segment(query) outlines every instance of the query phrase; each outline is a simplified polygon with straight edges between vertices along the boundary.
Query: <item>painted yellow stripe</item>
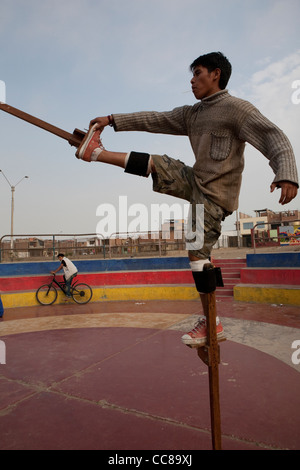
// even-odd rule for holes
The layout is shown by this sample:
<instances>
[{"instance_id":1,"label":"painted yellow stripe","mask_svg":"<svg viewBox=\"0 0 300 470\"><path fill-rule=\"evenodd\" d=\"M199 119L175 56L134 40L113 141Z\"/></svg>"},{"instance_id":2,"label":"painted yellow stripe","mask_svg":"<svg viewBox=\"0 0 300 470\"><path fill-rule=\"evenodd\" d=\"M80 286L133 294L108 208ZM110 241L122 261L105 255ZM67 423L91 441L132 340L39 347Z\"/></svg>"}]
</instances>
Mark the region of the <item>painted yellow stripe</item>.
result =
<instances>
[{"instance_id":1,"label":"painted yellow stripe","mask_svg":"<svg viewBox=\"0 0 300 470\"><path fill-rule=\"evenodd\" d=\"M234 299L238 301L252 302L257 303L281 304L286 305L300 305L300 289L294 286L285 287L281 286L277 286L271 287L266 285L262 286L244 285L238 285L234 287Z\"/></svg>"},{"instance_id":2,"label":"painted yellow stripe","mask_svg":"<svg viewBox=\"0 0 300 470\"><path fill-rule=\"evenodd\" d=\"M97 301L102 300L107 301L120 300L196 300L200 298L194 286L155 286L150 286L111 288L102 289L102 293L98 292L96 296L100 294L100 297L95 300Z\"/></svg>"},{"instance_id":3,"label":"painted yellow stripe","mask_svg":"<svg viewBox=\"0 0 300 470\"><path fill-rule=\"evenodd\" d=\"M98 288L93 288L93 295L92 302L108 301L141 300L196 300L200 298L194 286L187 286L183 285L179 286L153 286L124 287ZM36 299L35 292L16 292L14 293L2 293L2 299L4 308L9 308L33 306L39 305ZM55 304L64 303L65 296L60 292Z\"/></svg>"}]
</instances>

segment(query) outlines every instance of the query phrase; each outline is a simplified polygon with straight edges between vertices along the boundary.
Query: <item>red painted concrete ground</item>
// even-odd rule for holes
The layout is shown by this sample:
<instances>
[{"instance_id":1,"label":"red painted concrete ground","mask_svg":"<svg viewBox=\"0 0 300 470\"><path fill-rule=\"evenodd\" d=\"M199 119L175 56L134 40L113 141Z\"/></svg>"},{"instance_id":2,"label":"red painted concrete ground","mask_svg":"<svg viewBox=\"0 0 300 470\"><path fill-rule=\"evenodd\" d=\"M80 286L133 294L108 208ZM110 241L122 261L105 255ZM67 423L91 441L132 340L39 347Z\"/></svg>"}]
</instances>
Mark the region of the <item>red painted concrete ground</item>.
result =
<instances>
[{"instance_id":1,"label":"red painted concrete ground","mask_svg":"<svg viewBox=\"0 0 300 470\"><path fill-rule=\"evenodd\" d=\"M193 315L199 310L199 302L152 302L142 303L113 302L76 306L72 305L28 308L6 310L4 322L0 323L0 338L6 344L6 364L0 365L0 450L39 449L158 450L198 450L211 449L211 443L207 368L199 359L196 352L184 346L180 340L182 333L180 329L161 329L126 326L120 328L112 322L117 312L130 313L140 320L151 311L154 320L167 313ZM220 384L223 449L244 450L269 449L299 449L300 445L300 371L254 347L227 340L221 344ZM245 304L229 301L218 304L218 311L223 317L250 322L262 322L281 327L284 335L285 328L299 328L300 308L286 307L277 310L266 305ZM7 322L17 321L16 326L29 319L62 317L70 322L69 328L1 335L1 327ZM98 315L110 312L112 323L109 327L72 328L72 320L79 315Z\"/></svg>"}]
</instances>

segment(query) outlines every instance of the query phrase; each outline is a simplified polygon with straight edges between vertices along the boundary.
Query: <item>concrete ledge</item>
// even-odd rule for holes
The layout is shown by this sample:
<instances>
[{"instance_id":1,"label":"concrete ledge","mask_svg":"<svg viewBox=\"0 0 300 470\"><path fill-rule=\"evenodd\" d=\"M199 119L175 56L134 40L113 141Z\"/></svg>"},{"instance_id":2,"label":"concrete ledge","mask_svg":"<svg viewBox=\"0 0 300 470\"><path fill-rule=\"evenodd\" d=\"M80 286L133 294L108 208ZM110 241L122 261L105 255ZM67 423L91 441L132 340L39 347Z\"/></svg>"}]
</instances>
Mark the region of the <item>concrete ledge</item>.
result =
<instances>
[{"instance_id":1,"label":"concrete ledge","mask_svg":"<svg viewBox=\"0 0 300 470\"><path fill-rule=\"evenodd\" d=\"M263 285L243 284L239 284L234 287L234 300L247 302L277 304L291 305L300 306L300 290L298 286L276 285Z\"/></svg>"},{"instance_id":2,"label":"concrete ledge","mask_svg":"<svg viewBox=\"0 0 300 470\"><path fill-rule=\"evenodd\" d=\"M240 275L241 283L248 284L271 285L277 284L280 285L291 285L300 287L300 268L243 268Z\"/></svg>"}]
</instances>

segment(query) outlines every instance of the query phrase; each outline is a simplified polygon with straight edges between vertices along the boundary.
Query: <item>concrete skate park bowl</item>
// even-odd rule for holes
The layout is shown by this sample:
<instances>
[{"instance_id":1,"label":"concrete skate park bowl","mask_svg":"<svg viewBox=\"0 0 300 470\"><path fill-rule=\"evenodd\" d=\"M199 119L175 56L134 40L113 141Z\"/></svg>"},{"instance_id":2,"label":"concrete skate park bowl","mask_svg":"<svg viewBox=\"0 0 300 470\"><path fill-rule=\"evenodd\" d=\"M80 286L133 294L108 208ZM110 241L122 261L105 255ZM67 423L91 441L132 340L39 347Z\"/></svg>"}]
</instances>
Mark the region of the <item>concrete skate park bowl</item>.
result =
<instances>
[{"instance_id":1,"label":"concrete skate park bowl","mask_svg":"<svg viewBox=\"0 0 300 470\"><path fill-rule=\"evenodd\" d=\"M0 363L0 450L34 449L161 450L187 451L211 449L211 439L207 367L200 361L195 352L181 343L181 335L192 327L201 310L187 258L143 259L87 261L74 261L80 272L80 280L91 285L94 292L93 301L86 305L64 304L57 303L50 307L37 306L35 292L58 262L0 264L0 288L5 309L4 319L0 324L0 340L5 346L5 363ZM234 292L241 285L255 285L253 271L243 274L244 270L284 269L281 267L251 267L249 259L234 260L240 266L229 266L229 259L222 267L225 287L217 291L217 310L222 319L227 340L221 344L220 383L222 438L223 448L236 450L279 449L298 449L300 442L299 432L300 424L299 371L297 342L300 338L299 323L299 306L292 303L236 300ZM287 266L285 271L298 270L298 266ZM284 290L292 284L280 284ZM295 279L287 276L288 283Z\"/></svg>"}]
</instances>

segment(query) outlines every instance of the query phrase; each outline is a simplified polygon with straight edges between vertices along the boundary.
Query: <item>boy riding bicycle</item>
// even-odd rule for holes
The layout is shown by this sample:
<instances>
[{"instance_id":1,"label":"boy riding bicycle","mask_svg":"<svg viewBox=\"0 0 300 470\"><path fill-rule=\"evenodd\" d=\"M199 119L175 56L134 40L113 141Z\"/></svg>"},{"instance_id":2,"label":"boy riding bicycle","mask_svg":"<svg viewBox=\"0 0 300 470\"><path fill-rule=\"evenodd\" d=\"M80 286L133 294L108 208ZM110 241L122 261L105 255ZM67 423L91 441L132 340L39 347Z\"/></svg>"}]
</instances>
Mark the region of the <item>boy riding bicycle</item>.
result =
<instances>
[{"instance_id":1,"label":"boy riding bicycle","mask_svg":"<svg viewBox=\"0 0 300 470\"><path fill-rule=\"evenodd\" d=\"M64 273L64 279L66 286L66 295L67 299L71 298L70 291L71 285L73 278L77 275L78 271L75 265L62 253L61 253L57 256L61 263L59 267L54 271L51 271L52 274L56 274L58 272L63 269Z\"/></svg>"}]
</instances>

